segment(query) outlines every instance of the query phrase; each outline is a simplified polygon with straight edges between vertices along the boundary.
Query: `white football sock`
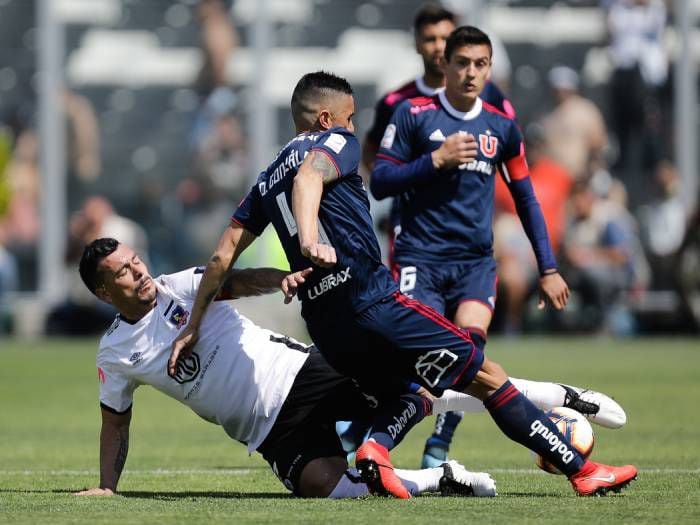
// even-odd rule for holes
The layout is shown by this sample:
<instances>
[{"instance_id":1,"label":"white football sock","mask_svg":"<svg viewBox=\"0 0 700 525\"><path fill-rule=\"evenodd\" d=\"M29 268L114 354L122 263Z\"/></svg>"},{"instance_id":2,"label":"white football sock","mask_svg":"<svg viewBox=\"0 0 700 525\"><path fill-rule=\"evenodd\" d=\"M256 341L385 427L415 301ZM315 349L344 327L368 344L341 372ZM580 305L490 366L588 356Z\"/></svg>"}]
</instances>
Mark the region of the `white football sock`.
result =
<instances>
[{"instance_id":1,"label":"white football sock","mask_svg":"<svg viewBox=\"0 0 700 525\"><path fill-rule=\"evenodd\" d=\"M412 470L394 469L394 471L401 480L403 484L413 497L425 492L439 492L439 481L443 474L443 469L439 467L433 468L417 470Z\"/></svg>"},{"instance_id":2,"label":"white football sock","mask_svg":"<svg viewBox=\"0 0 700 525\"><path fill-rule=\"evenodd\" d=\"M343 474L335 487L328 497L329 499L352 498L357 498L367 495L369 491L365 483L352 481L351 477L359 479L359 475L356 469L352 468L348 468L345 474Z\"/></svg>"},{"instance_id":3,"label":"white football sock","mask_svg":"<svg viewBox=\"0 0 700 525\"><path fill-rule=\"evenodd\" d=\"M528 399L540 409L546 410L564 405L566 392L559 384L548 382L542 382L513 378L509 378L515 387ZM486 411L482 401L468 394L450 390L446 390L441 397L434 400L432 413L437 414L449 411L461 411L469 413L476 413Z\"/></svg>"},{"instance_id":4,"label":"white football sock","mask_svg":"<svg viewBox=\"0 0 700 525\"><path fill-rule=\"evenodd\" d=\"M563 405L565 401L566 393L565 389L556 383L534 381L515 378L509 378L512 384L529 400L536 406L543 410L548 410L555 407L559 407Z\"/></svg>"},{"instance_id":5,"label":"white football sock","mask_svg":"<svg viewBox=\"0 0 700 525\"><path fill-rule=\"evenodd\" d=\"M443 474L443 468L429 468L431 469L413 470L394 469L394 471L401 480L403 484L413 497L425 492L439 492L439 481ZM352 498L357 498L367 495L369 491L365 483L352 481L351 477L354 478L360 478L357 470L353 468L348 468L345 474L341 477L336 486L328 497L329 499Z\"/></svg>"}]
</instances>

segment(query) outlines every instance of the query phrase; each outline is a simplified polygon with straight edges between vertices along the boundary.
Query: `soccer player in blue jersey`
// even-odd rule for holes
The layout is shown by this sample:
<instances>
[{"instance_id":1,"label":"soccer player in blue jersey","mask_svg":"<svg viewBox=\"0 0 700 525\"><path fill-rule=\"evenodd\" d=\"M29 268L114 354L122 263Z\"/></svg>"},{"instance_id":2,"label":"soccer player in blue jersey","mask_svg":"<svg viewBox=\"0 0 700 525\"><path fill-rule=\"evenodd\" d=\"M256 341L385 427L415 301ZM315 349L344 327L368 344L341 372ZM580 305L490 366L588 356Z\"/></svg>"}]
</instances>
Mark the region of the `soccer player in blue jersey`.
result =
<instances>
[{"instance_id":1,"label":"soccer player in blue jersey","mask_svg":"<svg viewBox=\"0 0 700 525\"><path fill-rule=\"evenodd\" d=\"M404 292L439 311L463 327L479 328L486 335L495 302L495 264L489 255L490 263L476 268L474 264L459 267L462 273L455 275L456 264L443 266L444 262L458 263L460 259L445 259L429 245L421 245L421 254L404 255L405 247L401 250L403 256L401 264L396 264L395 237L400 234L402 218L400 204L402 200L411 200L411 191L404 195L392 194L393 199L388 223L389 263ZM434 97L445 87L444 51L448 37L456 27L456 15L439 5L429 4L418 11L414 20L415 46L424 63L424 74L381 98L375 109L375 119L363 142L362 157L364 166L371 172L384 134L395 112L405 101L418 97ZM516 380L518 388L527 395L537 391L538 395L560 400L559 405L568 404L582 412L597 410L604 398L592 391L578 389L565 385ZM422 467L432 467L442 464L446 459L456 428L464 415L460 412L449 412L438 415L433 433L426 442L421 463ZM478 98L514 119L516 110L500 90L487 76ZM365 429L357 423L344 428L343 439L349 446L363 436ZM461 148L476 148L476 143L470 133L456 136ZM437 257L445 274L431 273L421 266L432 266ZM469 252L468 244L463 244L469 261L481 256ZM462 287L471 285L473 289L455 289L453 283L456 279ZM436 149L442 143L424 137ZM449 223L438 223L435 227L449 230ZM425 252L431 253L430 260L423 260L420 256ZM461 243L464 237L454 237L455 244ZM457 217L454 222L462 225L462 217ZM468 304L475 300L482 304ZM380 166L386 161L380 160Z\"/></svg>"},{"instance_id":2,"label":"soccer player in blue jersey","mask_svg":"<svg viewBox=\"0 0 700 525\"><path fill-rule=\"evenodd\" d=\"M353 132L354 101L349 83L323 71L303 76L292 95L292 112L298 135L282 149L237 209L209 261L192 308L189 324L174 342L168 367L171 374L176 373L178 358L187 356L196 342L204 314L239 254L272 222L293 270L312 266L313 270L299 289L303 315L312 340L334 369L358 382L366 392L383 391L395 383L397 392L411 382L438 397L447 389L468 393L482 400L497 425L510 438L539 454L568 476L577 494L590 495L620 489L637 476L635 466L612 467L585 460L547 416L513 386L501 366L483 356L483 339L457 327L435 311L400 293L388 269L381 262L377 240L373 231L367 195L359 175L360 145ZM358 449L355 462L363 480L375 490L406 499L410 495L394 472L388 450L394 445L394 438L431 410L429 400L397 414L398 423L387 433L374 435Z\"/></svg>"}]
</instances>

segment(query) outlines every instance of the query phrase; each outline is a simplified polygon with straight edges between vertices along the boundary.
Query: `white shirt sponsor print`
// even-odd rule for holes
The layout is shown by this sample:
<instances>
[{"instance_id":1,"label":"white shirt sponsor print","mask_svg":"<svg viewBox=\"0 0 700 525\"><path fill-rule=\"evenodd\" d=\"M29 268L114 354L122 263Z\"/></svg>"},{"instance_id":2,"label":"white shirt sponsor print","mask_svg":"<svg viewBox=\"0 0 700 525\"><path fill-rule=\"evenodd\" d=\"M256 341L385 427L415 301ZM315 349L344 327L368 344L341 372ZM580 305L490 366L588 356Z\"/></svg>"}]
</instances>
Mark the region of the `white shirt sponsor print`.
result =
<instances>
[{"instance_id":1,"label":"white shirt sponsor print","mask_svg":"<svg viewBox=\"0 0 700 525\"><path fill-rule=\"evenodd\" d=\"M351 278L349 266L345 269L335 274L328 275L323 278L311 289L309 289L307 293L310 300L314 300L323 294L344 283Z\"/></svg>"}]
</instances>

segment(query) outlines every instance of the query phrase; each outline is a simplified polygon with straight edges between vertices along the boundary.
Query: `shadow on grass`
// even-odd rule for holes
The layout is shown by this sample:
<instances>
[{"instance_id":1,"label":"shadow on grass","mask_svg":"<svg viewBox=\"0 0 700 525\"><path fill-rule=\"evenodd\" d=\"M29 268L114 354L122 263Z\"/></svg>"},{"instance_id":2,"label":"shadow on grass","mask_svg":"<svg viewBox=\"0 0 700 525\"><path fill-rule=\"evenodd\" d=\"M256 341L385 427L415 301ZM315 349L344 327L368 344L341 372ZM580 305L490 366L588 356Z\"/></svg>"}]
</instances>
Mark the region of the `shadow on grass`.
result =
<instances>
[{"instance_id":1,"label":"shadow on grass","mask_svg":"<svg viewBox=\"0 0 700 525\"><path fill-rule=\"evenodd\" d=\"M116 495L126 498L160 500L170 501L182 499L210 498L223 499L285 499L293 497L291 494L260 492L235 492L213 491L121 491ZM0 489L0 494L6 493L27 494L72 494L84 489L79 489ZM93 496L97 498L102 496Z\"/></svg>"}]
</instances>

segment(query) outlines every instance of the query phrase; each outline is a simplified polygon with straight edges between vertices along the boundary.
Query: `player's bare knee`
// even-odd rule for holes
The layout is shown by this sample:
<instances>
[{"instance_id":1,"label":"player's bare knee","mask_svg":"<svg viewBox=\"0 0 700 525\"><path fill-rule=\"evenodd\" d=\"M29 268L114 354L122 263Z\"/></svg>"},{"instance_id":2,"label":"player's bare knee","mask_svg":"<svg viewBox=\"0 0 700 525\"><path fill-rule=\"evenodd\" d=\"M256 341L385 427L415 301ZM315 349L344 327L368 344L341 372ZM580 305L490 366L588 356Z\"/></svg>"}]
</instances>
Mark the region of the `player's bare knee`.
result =
<instances>
[{"instance_id":1,"label":"player's bare knee","mask_svg":"<svg viewBox=\"0 0 700 525\"><path fill-rule=\"evenodd\" d=\"M328 458L318 458L309 462L301 473L299 485L299 491L300 496L308 498L326 498L331 494L348 467L347 461L341 457L330 457Z\"/></svg>"}]
</instances>

